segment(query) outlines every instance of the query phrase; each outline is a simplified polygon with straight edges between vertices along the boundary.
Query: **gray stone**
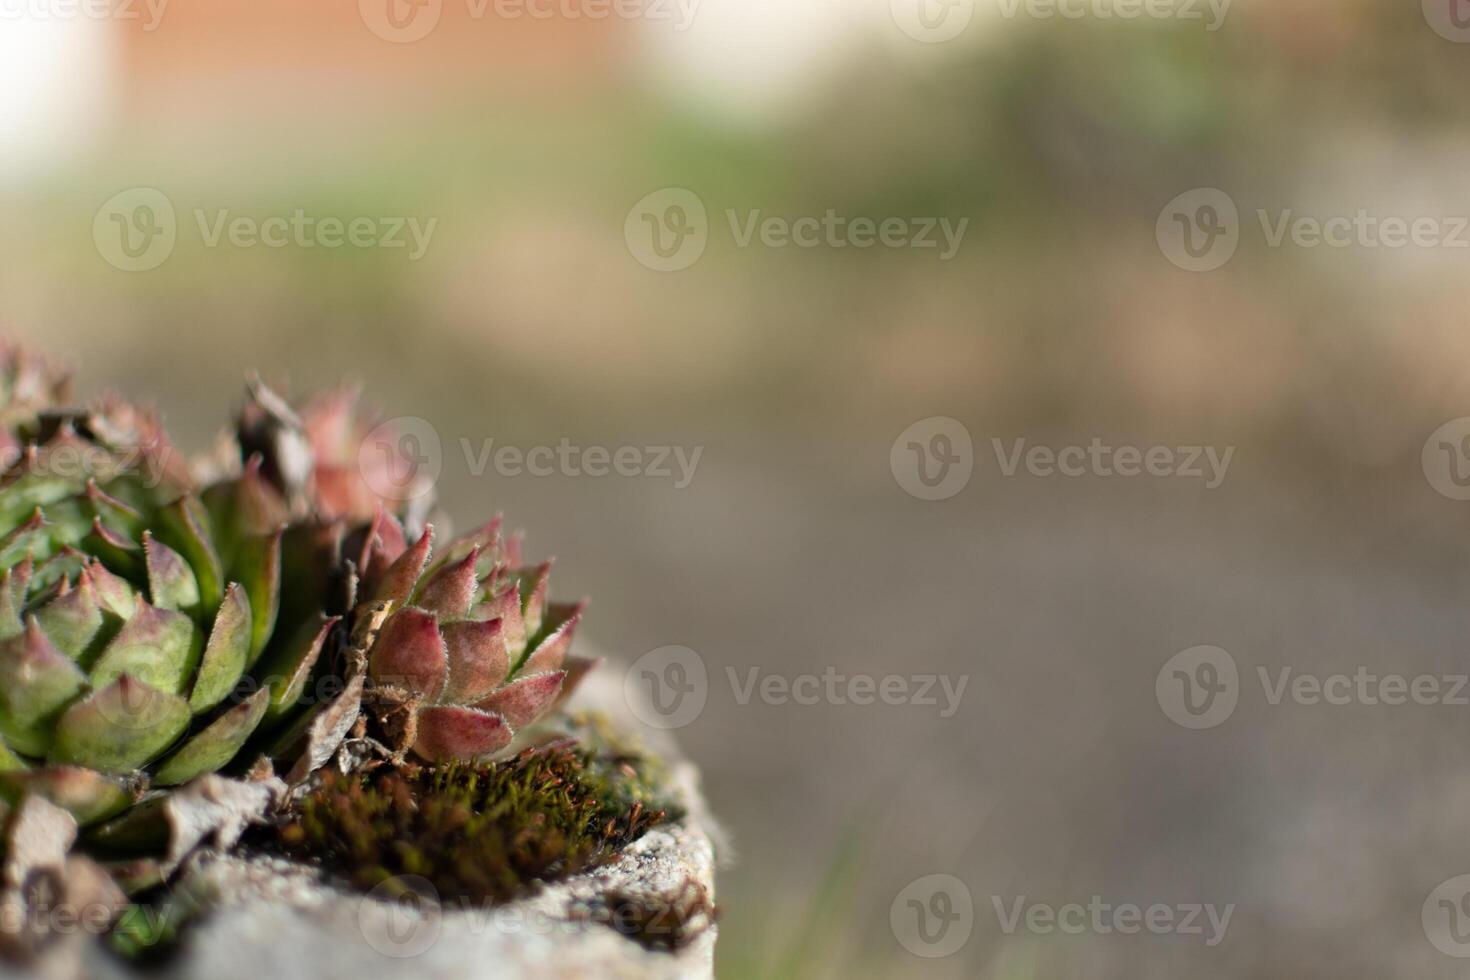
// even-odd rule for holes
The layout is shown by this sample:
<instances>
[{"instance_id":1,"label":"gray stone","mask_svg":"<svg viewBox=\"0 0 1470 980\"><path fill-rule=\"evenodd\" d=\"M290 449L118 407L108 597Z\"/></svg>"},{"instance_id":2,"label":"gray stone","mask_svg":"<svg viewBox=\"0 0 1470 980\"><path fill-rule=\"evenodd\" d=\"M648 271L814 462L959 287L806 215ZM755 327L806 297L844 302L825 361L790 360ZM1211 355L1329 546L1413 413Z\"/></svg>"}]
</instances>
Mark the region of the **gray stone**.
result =
<instances>
[{"instance_id":1,"label":"gray stone","mask_svg":"<svg viewBox=\"0 0 1470 980\"><path fill-rule=\"evenodd\" d=\"M490 909L432 900L411 907L331 885L315 870L276 858L244 857L204 851L190 859L173 888L175 897L186 896L205 905L207 914L190 926L178 954L152 975L171 980L294 980L383 980L405 976L461 980L577 977L712 978L716 929L713 919L715 851L693 764L678 760L667 740L648 738L650 745L668 760L673 784L690 808L686 820L651 830L604 868L545 886L531 896ZM91 942L56 947L33 971L34 976L120 980L136 975ZM604 664L578 694L577 704L605 711L623 725L633 724L622 700L621 669ZM630 937L632 923L652 913L661 917L644 935L666 935L677 925L681 939L674 951Z\"/></svg>"}]
</instances>

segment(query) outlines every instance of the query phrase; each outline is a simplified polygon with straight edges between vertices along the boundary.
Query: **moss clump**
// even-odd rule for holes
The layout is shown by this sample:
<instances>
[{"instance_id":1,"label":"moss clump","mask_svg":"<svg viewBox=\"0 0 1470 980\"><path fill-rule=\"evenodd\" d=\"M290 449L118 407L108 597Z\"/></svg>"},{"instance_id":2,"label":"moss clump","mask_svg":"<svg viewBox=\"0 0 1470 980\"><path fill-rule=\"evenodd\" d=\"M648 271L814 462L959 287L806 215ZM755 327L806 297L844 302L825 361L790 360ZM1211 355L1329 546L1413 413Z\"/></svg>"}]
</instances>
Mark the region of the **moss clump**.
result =
<instances>
[{"instance_id":1,"label":"moss clump","mask_svg":"<svg viewBox=\"0 0 1470 980\"><path fill-rule=\"evenodd\" d=\"M301 801L292 819L276 830L277 845L293 858L315 862L366 891L399 876L419 876L431 882L441 899L504 901L523 893L530 883L557 879L593 868L613 858L620 849L669 817L674 806L660 797L649 761L590 732L581 742L565 741L530 750L506 762L483 766L408 767L349 775L323 773L318 786Z\"/></svg>"}]
</instances>

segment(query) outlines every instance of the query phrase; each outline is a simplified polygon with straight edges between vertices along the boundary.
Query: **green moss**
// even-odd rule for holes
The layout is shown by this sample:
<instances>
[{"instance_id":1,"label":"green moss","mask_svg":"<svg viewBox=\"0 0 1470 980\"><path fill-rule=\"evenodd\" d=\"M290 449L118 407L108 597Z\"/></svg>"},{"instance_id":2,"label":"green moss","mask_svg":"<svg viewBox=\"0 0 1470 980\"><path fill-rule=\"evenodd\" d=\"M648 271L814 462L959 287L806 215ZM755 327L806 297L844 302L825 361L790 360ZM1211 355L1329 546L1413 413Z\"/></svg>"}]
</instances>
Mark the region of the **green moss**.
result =
<instances>
[{"instance_id":1,"label":"green moss","mask_svg":"<svg viewBox=\"0 0 1470 980\"><path fill-rule=\"evenodd\" d=\"M275 845L295 859L314 862L367 891L398 876L420 876L432 883L441 899L508 900L524 892L532 882L559 879L603 864L652 827L677 814L658 788L662 776L657 763L608 735L593 721L583 719L582 737L529 750L508 761L484 766L406 767L349 775L322 773L319 786L302 800L291 819L275 830Z\"/></svg>"}]
</instances>

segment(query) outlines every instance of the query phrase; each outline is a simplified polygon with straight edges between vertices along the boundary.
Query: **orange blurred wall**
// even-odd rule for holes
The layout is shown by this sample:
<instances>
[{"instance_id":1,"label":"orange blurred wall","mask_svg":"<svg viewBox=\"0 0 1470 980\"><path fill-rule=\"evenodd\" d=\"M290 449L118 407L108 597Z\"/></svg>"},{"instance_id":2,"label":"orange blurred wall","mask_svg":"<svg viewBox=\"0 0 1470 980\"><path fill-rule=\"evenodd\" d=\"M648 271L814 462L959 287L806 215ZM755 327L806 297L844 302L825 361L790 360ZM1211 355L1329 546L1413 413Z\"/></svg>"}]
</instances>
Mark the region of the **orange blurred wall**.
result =
<instances>
[{"instance_id":1,"label":"orange blurred wall","mask_svg":"<svg viewBox=\"0 0 1470 980\"><path fill-rule=\"evenodd\" d=\"M121 38L119 93L122 114L129 122L166 121L171 127L185 121L227 123L242 116L329 121L336 113L350 116L422 109L428 97L438 106L457 99L543 97L560 89L603 86L631 48L632 21L613 15L591 16L612 6L603 0L152 0L157 16L149 14L148 0L133 0L138 19L118 21ZM386 37L411 38L431 27L421 38L398 44ZM530 7L552 16L532 17Z\"/></svg>"}]
</instances>

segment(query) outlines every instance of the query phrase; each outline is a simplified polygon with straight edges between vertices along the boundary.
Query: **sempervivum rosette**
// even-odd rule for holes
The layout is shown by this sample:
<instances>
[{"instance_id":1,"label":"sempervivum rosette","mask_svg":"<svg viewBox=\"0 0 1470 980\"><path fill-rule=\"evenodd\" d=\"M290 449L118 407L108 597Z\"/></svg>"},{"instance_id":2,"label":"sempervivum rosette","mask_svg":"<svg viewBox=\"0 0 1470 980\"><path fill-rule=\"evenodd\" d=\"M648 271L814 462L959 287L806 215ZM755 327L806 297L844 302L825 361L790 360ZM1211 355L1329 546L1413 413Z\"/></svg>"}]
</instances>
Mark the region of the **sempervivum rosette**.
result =
<instances>
[{"instance_id":1,"label":"sempervivum rosette","mask_svg":"<svg viewBox=\"0 0 1470 980\"><path fill-rule=\"evenodd\" d=\"M367 650L367 669L375 700L403 746L425 761L473 760L497 753L569 695L594 662L567 654L585 603L556 604L547 600L551 563L523 566L519 538L501 536L498 520L454 540L432 555L432 527L410 545L395 520L382 514L362 536L356 560L362 571L358 617L387 612Z\"/></svg>"},{"instance_id":2,"label":"sempervivum rosette","mask_svg":"<svg viewBox=\"0 0 1470 980\"><path fill-rule=\"evenodd\" d=\"M320 618L291 638L277 630L282 504L253 468L198 493L151 414L114 399L82 412L41 414L13 430L23 449L0 481L0 765L0 788L13 799L32 791L71 811L80 823L96 822L124 810L151 788L175 786L230 765L254 735L291 710L329 631L330 621ZM252 671L272 680L263 686L240 685Z\"/></svg>"}]
</instances>

